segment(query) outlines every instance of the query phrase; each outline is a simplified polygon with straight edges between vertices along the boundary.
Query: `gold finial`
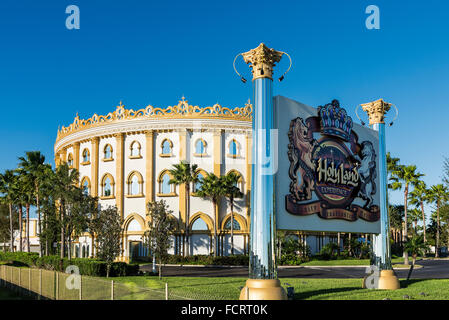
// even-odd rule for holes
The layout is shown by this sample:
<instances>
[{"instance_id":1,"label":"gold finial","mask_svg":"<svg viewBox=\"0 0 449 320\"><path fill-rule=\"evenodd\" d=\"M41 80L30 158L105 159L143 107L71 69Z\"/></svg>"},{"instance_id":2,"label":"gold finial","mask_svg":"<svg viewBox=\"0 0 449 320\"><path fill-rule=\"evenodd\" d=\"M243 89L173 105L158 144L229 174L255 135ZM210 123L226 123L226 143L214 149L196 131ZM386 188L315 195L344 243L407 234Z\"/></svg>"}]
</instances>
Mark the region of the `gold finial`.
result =
<instances>
[{"instance_id":1,"label":"gold finial","mask_svg":"<svg viewBox=\"0 0 449 320\"><path fill-rule=\"evenodd\" d=\"M367 112L369 120L369 125L377 124L380 123L384 123L385 114L389 111L392 104L386 102L382 99L378 99L378 100L371 102L363 104L361 104L363 111Z\"/></svg>"},{"instance_id":2,"label":"gold finial","mask_svg":"<svg viewBox=\"0 0 449 320\"><path fill-rule=\"evenodd\" d=\"M275 66L275 63L280 61L283 54L283 52L277 51L273 49L269 48L262 42L258 47L247 52L242 54L245 63L249 64L252 69L253 76L253 80L260 78L268 78L272 80L273 67Z\"/></svg>"}]
</instances>

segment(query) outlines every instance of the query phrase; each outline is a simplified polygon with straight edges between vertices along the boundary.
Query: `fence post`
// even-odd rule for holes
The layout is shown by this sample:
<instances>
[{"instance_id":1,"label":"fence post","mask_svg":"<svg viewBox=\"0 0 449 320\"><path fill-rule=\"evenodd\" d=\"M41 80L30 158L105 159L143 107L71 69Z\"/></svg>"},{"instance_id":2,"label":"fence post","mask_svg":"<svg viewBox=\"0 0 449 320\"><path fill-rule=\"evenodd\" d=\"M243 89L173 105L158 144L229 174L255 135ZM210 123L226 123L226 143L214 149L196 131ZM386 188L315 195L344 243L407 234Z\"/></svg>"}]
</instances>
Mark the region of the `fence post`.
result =
<instances>
[{"instance_id":1,"label":"fence post","mask_svg":"<svg viewBox=\"0 0 449 320\"><path fill-rule=\"evenodd\" d=\"M17 292L18 292L22 293L21 286L21 268L18 268L19 277L17 278L19 278L18 281Z\"/></svg>"},{"instance_id":2,"label":"fence post","mask_svg":"<svg viewBox=\"0 0 449 320\"><path fill-rule=\"evenodd\" d=\"M79 295L79 300L82 300L82 275L79 275L80 279Z\"/></svg>"},{"instance_id":3,"label":"fence post","mask_svg":"<svg viewBox=\"0 0 449 320\"><path fill-rule=\"evenodd\" d=\"M31 291L32 275L31 268L28 269L29 273L29 287L28 285L29 289L28 287L29 291L29 295L31 296L32 295Z\"/></svg>"},{"instance_id":4,"label":"fence post","mask_svg":"<svg viewBox=\"0 0 449 320\"><path fill-rule=\"evenodd\" d=\"M168 284L166 281L165 286L165 293L166 299L164 300L169 300L168 295Z\"/></svg>"},{"instance_id":5,"label":"fence post","mask_svg":"<svg viewBox=\"0 0 449 320\"><path fill-rule=\"evenodd\" d=\"M114 300L114 280L111 280L111 300Z\"/></svg>"},{"instance_id":6,"label":"fence post","mask_svg":"<svg viewBox=\"0 0 449 320\"><path fill-rule=\"evenodd\" d=\"M42 296L42 269L39 269L39 295L38 300L40 300Z\"/></svg>"},{"instance_id":7,"label":"fence post","mask_svg":"<svg viewBox=\"0 0 449 320\"><path fill-rule=\"evenodd\" d=\"M56 275L55 283L56 281L55 292L56 290L55 296L55 300L58 300L59 292L59 277L58 272L55 271L55 277Z\"/></svg>"}]
</instances>

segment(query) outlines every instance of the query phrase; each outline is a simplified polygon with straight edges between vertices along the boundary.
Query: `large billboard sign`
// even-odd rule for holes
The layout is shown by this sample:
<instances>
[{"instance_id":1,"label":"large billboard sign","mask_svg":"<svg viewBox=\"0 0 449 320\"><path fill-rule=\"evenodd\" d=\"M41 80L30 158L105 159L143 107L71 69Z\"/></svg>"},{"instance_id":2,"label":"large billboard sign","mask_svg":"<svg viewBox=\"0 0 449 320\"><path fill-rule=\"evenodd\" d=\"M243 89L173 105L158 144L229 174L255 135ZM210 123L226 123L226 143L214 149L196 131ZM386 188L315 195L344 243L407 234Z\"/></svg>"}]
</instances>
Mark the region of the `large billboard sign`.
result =
<instances>
[{"instance_id":1,"label":"large billboard sign","mask_svg":"<svg viewBox=\"0 0 449 320\"><path fill-rule=\"evenodd\" d=\"M344 108L335 100L316 109L281 96L277 96L274 103L278 140L278 169L275 178L276 225L278 229L293 230L375 233L380 233L378 145L378 133L372 129L355 124Z\"/></svg>"}]
</instances>

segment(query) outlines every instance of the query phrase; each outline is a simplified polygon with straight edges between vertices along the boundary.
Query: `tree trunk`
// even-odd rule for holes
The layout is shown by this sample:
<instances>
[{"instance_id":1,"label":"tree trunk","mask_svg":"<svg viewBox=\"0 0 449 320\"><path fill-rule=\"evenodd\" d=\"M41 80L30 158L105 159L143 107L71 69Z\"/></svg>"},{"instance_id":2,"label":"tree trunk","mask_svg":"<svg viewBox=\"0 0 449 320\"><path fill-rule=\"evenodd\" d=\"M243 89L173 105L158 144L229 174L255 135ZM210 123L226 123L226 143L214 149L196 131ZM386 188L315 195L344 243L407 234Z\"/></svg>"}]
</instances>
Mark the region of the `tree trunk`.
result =
<instances>
[{"instance_id":1,"label":"tree trunk","mask_svg":"<svg viewBox=\"0 0 449 320\"><path fill-rule=\"evenodd\" d=\"M404 194L404 225L403 242L403 246L404 246L408 239L407 233L408 233L407 209L408 189L408 184L406 184ZM404 263L405 265L409 265L408 253L405 249L403 252Z\"/></svg>"},{"instance_id":2,"label":"tree trunk","mask_svg":"<svg viewBox=\"0 0 449 320\"><path fill-rule=\"evenodd\" d=\"M22 219L23 217L23 212L22 205L19 205L19 242L18 251L20 251L21 252L23 247L22 246L23 239L22 235L23 223Z\"/></svg>"},{"instance_id":3,"label":"tree trunk","mask_svg":"<svg viewBox=\"0 0 449 320\"><path fill-rule=\"evenodd\" d=\"M436 235L435 252L435 258L438 258L439 256L438 248L439 248L440 228L439 208L439 201L437 201L437 228Z\"/></svg>"},{"instance_id":4,"label":"tree trunk","mask_svg":"<svg viewBox=\"0 0 449 320\"><path fill-rule=\"evenodd\" d=\"M159 280L161 280L162 276L162 260L160 257L159 262L159 267L158 265L159 273L158 271L159 275Z\"/></svg>"},{"instance_id":5,"label":"tree trunk","mask_svg":"<svg viewBox=\"0 0 449 320\"><path fill-rule=\"evenodd\" d=\"M217 215L217 202L216 200L212 200L214 209L214 257L218 256L217 255L217 248L218 250L217 241L217 223L216 219Z\"/></svg>"},{"instance_id":6,"label":"tree trunk","mask_svg":"<svg viewBox=\"0 0 449 320\"><path fill-rule=\"evenodd\" d=\"M26 229L27 247L27 252L30 252L30 238L29 240L30 234L29 229L30 225L29 218L30 204L27 203L26 206Z\"/></svg>"},{"instance_id":7,"label":"tree trunk","mask_svg":"<svg viewBox=\"0 0 449 320\"><path fill-rule=\"evenodd\" d=\"M233 197L231 196L230 200L231 204L231 255L234 255L234 229L233 225L234 217L233 209L234 205L233 203L234 201Z\"/></svg>"},{"instance_id":8,"label":"tree trunk","mask_svg":"<svg viewBox=\"0 0 449 320\"><path fill-rule=\"evenodd\" d=\"M185 184L186 192L186 228L184 245L184 249L183 256L189 256L190 246L189 232L190 214L190 188L188 183Z\"/></svg>"},{"instance_id":9,"label":"tree trunk","mask_svg":"<svg viewBox=\"0 0 449 320\"><path fill-rule=\"evenodd\" d=\"M13 220L12 211L12 203L9 203L9 210L10 234L10 252L14 252L14 236L13 223L12 218Z\"/></svg>"},{"instance_id":10,"label":"tree trunk","mask_svg":"<svg viewBox=\"0 0 449 320\"><path fill-rule=\"evenodd\" d=\"M36 190L36 204L37 208L38 224L38 232L39 242L38 240L39 246L39 255L41 258L43 254L42 250L41 237L41 216L40 212L39 193L39 189L37 185Z\"/></svg>"},{"instance_id":11,"label":"tree trunk","mask_svg":"<svg viewBox=\"0 0 449 320\"><path fill-rule=\"evenodd\" d=\"M62 203L60 206L60 211L61 229L61 240L60 253L60 257L62 260L65 256L65 243L64 224L64 211Z\"/></svg>"},{"instance_id":12,"label":"tree trunk","mask_svg":"<svg viewBox=\"0 0 449 320\"><path fill-rule=\"evenodd\" d=\"M426 237L426 223L424 210L423 201L421 201L421 205L423 221L423 235L424 243L426 243L427 242Z\"/></svg>"}]
</instances>

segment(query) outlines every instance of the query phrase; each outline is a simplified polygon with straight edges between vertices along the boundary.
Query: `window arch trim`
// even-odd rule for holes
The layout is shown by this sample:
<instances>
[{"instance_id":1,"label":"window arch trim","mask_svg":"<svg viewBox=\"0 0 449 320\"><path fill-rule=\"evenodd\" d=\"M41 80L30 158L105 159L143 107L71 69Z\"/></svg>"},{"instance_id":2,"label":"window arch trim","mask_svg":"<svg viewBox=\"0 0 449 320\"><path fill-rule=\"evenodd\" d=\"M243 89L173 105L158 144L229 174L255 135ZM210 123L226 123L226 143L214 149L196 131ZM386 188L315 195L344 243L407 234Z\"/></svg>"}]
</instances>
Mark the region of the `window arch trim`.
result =
<instances>
[{"instance_id":1,"label":"window arch trim","mask_svg":"<svg viewBox=\"0 0 449 320\"><path fill-rule=\"evenodd\" d=\"M103 149L103 161L105 162L109 161L113 161L114 160L113 157L113 150L114 150L112 146L109 143L105 145ZM109 158L106 158L106 150L109 145L111 151L110 152L111 154Z\"/></svg>"},{"instance_id":2,"label":"window arch trim","mask_svg":"<svg viewBox=\"0 0 449 320\"><path fill-rule=\"evenodd\" d=\"M129 159L140 159L142 158L141 149L141 145L139 141L135 140L130 144L130 154ZM133 155L134 145L137 144L138 153L137 155Z\"/></svg>"},{"instance_id":3,"label":"window arch trim","mask_svg":"<svg viewBox=\"0 0 449 320\"><path fill-rule=\"evenodd\" d=\"M156 196L161 197L173 197L177 196L176 191L176 185L174 184L170 184L170 193L163 193L163 187L162 185L163 181L163 177L167 174L171 180L173 177L170 172L169 169L165 169L161 171L157 179L158 185L158 192L156 195Z\"/></svg>"},{"instance_id":4,"label":"window arch trim","mask_svg":"<svg viewBox=\"0 0 449 320\"><path fill-rule=\"evenodd\" d=\"M127 192L126 197L131 198L145 197L144 196L144 182L143 177L141 173L135 170L128 174L126 181L127 187ZM139 190L138 194L135 194L135 195L131 193L132 184L132 180L134 176L137 176L139 188Z\"/></svg>"},{"instance_id":5,"label":"window arch trim","mask_svg":"<svg viewBox=\"0 0 449 320\"><path fill-rule=\"evenodd\" d=\"M165 137L162 141L160 146L161 150L160 157L172 157L173 155L173 143L170 139L166 138ZM170 152L168 153L164 153L164 143L167 142L169 143Z\"/></svg>"},{"instance_id":6,"label":"window arch trim","mask_svg":"<svg viewBox=\"0 0 449 320\"><path fill-rule=\"evenodd\" d=\"M101 194L100 199L114 199L115 197L115 181L113 176L109 173L105 173L102 178L101 181ZM104 195L105 189L105 182L107 178L109 178L111 182L110 181L111 187L111 195L107 196Z\"/></svg>"}]
</instances>

